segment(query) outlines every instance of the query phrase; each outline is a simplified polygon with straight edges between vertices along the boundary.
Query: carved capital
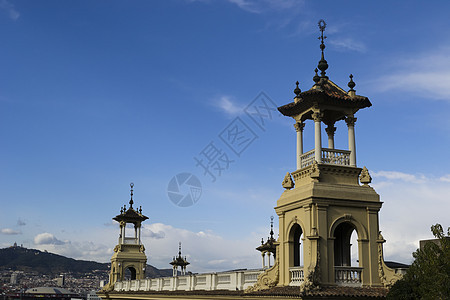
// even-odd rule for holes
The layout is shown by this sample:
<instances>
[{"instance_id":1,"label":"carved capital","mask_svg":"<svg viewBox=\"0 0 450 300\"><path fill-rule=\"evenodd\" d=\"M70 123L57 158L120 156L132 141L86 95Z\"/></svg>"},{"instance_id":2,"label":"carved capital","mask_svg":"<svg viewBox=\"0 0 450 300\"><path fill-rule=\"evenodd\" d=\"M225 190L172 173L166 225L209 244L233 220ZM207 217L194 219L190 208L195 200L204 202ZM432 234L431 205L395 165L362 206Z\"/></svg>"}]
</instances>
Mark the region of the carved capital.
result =
<instances>
[{"instance_id":1,"label":"carved capital","mask_svg":"<svg viewBox=\"0 0 450 300\"><path fill-rule=\"evenodd\" d=\"M314 122L321 122L322 118L323 118L323 114L319 112L316 112L312 114L312 119L313 117Z\"/></svg>"},{"instance_id":2,"label":"carved capital","mask_svg":"<svg viewBox=\"0 0 450 300\"><path fill-rule=\"evenodd\" d=\"M296 131L296 132L303 131L304 127L305 127L305 123L301 122L297 122L293 125Z\"/></svg>"},{"instance_id":3,"label":"carved capital","mask_svg":"<svg viewBox=\"0 0 450 300\"><path fill-rule=\"evenodd\" d=\"M337 128L332 125L328 125L325 129L326 132L329 136L333 136Z\"/></svg>"},{"instance_id":4,"label":"carved capital","mask_svg":"<svg viewBox=\"0 0 450 300\"><path fill-rule=\"evenodd\" d=\"M345 122L346 122L348 126L354 126L354 125L357 120L357 118L353 116L348 116L345 118Z\"/></svg>"}]
</instances>

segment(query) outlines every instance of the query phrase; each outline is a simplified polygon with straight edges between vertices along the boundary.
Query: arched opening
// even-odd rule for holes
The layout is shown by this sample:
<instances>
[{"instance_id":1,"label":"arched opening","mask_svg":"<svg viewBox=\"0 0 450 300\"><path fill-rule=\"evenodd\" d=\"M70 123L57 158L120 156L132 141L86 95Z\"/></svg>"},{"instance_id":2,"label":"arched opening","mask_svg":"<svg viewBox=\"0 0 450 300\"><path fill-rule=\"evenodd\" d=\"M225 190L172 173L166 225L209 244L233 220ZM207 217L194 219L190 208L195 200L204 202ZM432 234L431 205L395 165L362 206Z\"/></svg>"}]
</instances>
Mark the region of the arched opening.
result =
<instances>
[{"instance_id":1,"label":"arched opening","mask_svg":"<svg viewBox=\"0 0 450 300\"><path fill-rule=\"evenodd\" d=\"M349 222L345 222L338 225L335 230L334 235L335 238L334 243L334 266L351 266L358 262L359 262L357 252L352 251L352 242L350 241L356 242L356 249L357 247L357 232L355 226ZM352 252L353 254L353 260L352 257Z\"/></svg>"},{"instance_id":2,"label":"arched opening","mask_svg":"<svg viewBox=\"0 0 450 300\"><path fill-rule=\"evenodd\" d=\"M298 224L294 224L294 225L291 229L289 237L290 253L290 266L292 267L296 267L303 266L303 242L302 244L303 233L302 229Z\"/></svg>"},{"instance_id":3,"label":"arched opening","mask_svg":"<svg viewBox=\"0 0 450 300\"><path fill-rule=\"evenodd\" d=\"M136 280L136 269L133 267L128 267L127 269L126 267L125 273L124 280Z\"/></svg>"}]
</instances>

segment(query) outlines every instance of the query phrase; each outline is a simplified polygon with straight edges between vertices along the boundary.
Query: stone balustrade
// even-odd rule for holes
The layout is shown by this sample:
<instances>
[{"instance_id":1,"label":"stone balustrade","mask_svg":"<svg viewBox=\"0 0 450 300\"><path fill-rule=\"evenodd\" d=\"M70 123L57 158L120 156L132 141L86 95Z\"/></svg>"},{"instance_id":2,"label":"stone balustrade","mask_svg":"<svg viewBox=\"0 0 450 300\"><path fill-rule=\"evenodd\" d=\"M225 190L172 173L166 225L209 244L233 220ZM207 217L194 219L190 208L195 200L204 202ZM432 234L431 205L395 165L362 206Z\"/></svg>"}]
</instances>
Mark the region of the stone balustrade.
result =
<instances>
[{"instance_id":1,"label":"stone balustrade","mask_svg":"<svg viewBox=\"0 0 450 300\"><path fill-rule=\"evenodd\" d=\"M114 290L127 292L130 291L171 291L182 290L186 291L195 290L244 290L256 283L258 275L264 271L260 269L255 270L243 270L215 273L199 274L195 274L172 277L152 278L137 280L130 280L115 283Z\"/></svg>"},{"instance_id":2,"label":"stone balustrade","mask_svg":"<svg viewBox=\"0 0 450 300\"><path fill-rule=\"evenodd\" d=\"M340 150L334 149L322 148L321 159L322 159L322 163L327 164L331 164L349 166L350 164L350 151L346 150ZM315 151L314 149L305 153L300 156L300 165L302 169L310 165L312 165L315 159Z\"/></svg>"},{"instance_id":3,"label":"stone balustrade","mask_svg":"<svg viewBox=\"0 0 450 300\"><path fill-rule=\"evenodd\" d=\"M361 275L363 268L359 267L350 267L336 266L334 267L335 271L335 282L337 285L344 286L351 286L358 287L362 285L362 280Z\"/></svg>"},{"instance_id":4,"label":"stone balustrade","mask_svg":"<svg viewBox=\"0 0 450 300\"><path fill-rule=\"evenodd\" d=\"M300 286L304 281L304 273L303 266L298 266L300 267L293 267L289 268L290 274L290 286Z\"/></svg>"}]
</instances>

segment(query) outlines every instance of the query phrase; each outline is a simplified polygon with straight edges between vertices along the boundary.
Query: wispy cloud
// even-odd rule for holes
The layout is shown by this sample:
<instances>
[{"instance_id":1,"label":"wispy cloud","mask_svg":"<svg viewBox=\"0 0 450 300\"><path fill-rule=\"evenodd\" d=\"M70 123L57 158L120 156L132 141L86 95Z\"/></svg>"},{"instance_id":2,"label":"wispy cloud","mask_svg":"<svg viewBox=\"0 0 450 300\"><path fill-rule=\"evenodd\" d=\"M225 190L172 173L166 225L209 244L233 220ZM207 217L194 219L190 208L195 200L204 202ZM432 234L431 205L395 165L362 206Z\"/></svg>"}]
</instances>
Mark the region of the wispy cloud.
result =
<instances>
[{"instance_id":1,"label":"wispy cloud","mask_svg":"<svg viewBox=\"0 0 450 300\"><path fill-rule=\"evenodd\" d=\"M20 231L14 230L10 228L4 228L0 230L0 233L6 235L18 235L23 233Z\"/></svg>"},{"instance_id":2,"label":"wispy cloud","mask_svg":"<svg viewBox=\"0 0 450 300\"><path fill-rule=\"evenodd\" d=\"M288 10L300 5L304 2L303 1L295 0L223 0L225 1L234 4L243 10L248 12L257 14L266 12L271 11L277 11ZM189 2L197 2L212 3L215 1L209 0L186 0Z\"/></svg>"},{"instance_id":3,"label":"wispy cloud","mask_svg":"<svg viewBox=\"0 0 450 300\"><path fill-rule=\"evenodd\" d=\"M243 107L239 106L230 96L222 96L217 99L217 100L213 102L219 108L228 115L232 116L236 116L242 113L243 111Z\"/></svg>"},{"instance_id":4,"label":"wispy cloud","mask_svg":"<svg viewBox=\"0 0 450 300\"><path fill-rule=\"evenodd\" d=\"M440 181L446 182L450 182L450 174L447 174L447 175L440 177Z\"/></svg>"},{"instance_id":5,"label":"wispy cloud","mask_svg":"<svg viewBox=\"0 0 450 300\"><path fill-rule=\"evenodd\" d=\"M399 58L394 58L391 64L394 69L385 71L388 75L383 75L373 81L372 85L381 91L400 91L412 94L417 94L425 96L429 99L450 101L450 66L450 57L448 54L450 51L450 45L439 50L427 53L423 53L404 58L404 54Z\"/></svg>"},{"instance_id":6,"label":"wispy cloud","mask_svg":"<svg viewBox=\"0 0 450 300\"><path fill-rule=\"evenodd\" d=\"M5 10L8 14L11 19L15 21L16 20L20 17L20 13L15 9L14 5L9 2L6 0L0 0L0 9Z\"/></svg>"},{"instance_id":7,"label":"wispy cloud","mask_svg":"<svg viewBox=\"0 0 450 300\"><path fill-rule=\"evenodd\" d=\"M426 182L426 177L423 175L417 175L411 174L395 171L380 171L376 172L372 172L371 175L375 178L385 178L391 180L399 180L407 182L416 183L422 183Z\"/></svg>"},{"instance_id":8,"label":"wispy cloud","mask_svg":"<svg viewBox=\"0 0 450 300\"><path fill-rule=\"evenodd\" d=\"M251 13L260 13L277 10L276 11L292 9L294 7L300 4L298 0L240 0L227 0L227 1L236 5L243 10L247 11Z\"/></svg>"},{"instance_id":9,"label":"wispy cloud","mask_svg":"<svg viewBox=\"0 0 450 300\"><path fill-rule=\"evenodd\" d=\"M341 37L338 37L331 39L327 42L339 50L346 51L366 52L367 49L365 45L361 41L357 41L352 38L348 37L345 38Z\"/></svg>"}]
</instances>

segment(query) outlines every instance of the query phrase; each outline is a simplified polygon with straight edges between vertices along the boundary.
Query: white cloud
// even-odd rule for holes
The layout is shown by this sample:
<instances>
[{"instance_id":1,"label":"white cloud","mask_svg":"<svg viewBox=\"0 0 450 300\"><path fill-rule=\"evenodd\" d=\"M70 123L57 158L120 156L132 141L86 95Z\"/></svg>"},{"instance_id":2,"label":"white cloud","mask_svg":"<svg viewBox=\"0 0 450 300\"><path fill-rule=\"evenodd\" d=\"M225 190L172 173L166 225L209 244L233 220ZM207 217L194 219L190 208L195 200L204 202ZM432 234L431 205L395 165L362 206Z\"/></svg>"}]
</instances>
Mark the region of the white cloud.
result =
<instances>
[{"instance_id":1,"label":"white cloud","mask_svg":"<svg viewBox=\"0 0 450 300\"><path fill-rule=\"evenodd\" d=\"M447 174L447 175L440 177L440 181L446 182L450 182L450 174Z\"/></svg>"},{"instance_id":2,"label":"white cloud","mask_svg":"<svg viewBox=\"0 0 450 300\"><path fill-rule=\"evenodd\" d=\"M440 50L428 53L417 54L416 56L410 56L403 59L404 53L401 58L396 58L390 64L395 70L386 70L382 76L372 82L373 86L382 91L390 91L394 90L401 91L413 94L418 94L430 99L450 101L450 70L450 56L448 55L450 47L442 47Z\"/></svg>"},{"instance_id":3,"label":"white cloud","mask_svg":"<svg viewBox=\"0 0 450 300\"><path fill-rule=\"evenodd\" d=\"M0 230L0 233L6 235L18 235L23 233L20 231L14 230L10 228L4 228Z\"/></svg>"},{"instance_id":4,"label":"white cloud","mask_svg":"<svg viewBox=\"0 0 450 300\"><path fill-rule=\"evenodd\" d=\"M58 240L53 234L46 232L45 233L41 233L35 236L34 239L34 243L37 245L61 245L65 243L65 242Z\"/></svg>"},{"instance_id":5,"label":"white cloud","mask_svg":"<svg viewBox=\"0 0 450 300\"><path fill-rule=\"evenodd\" d=\"M152 232L163 233L164 237L157 239L143 237L143 242L147 250L148 263L160 268L166 268L170 267L169 263L173 256L177 255L178 251L178 243L182 242L182 255L186 257L191 264L189 267L192 272L205 272L220 271L239 268L255 268L260 267L260 257L254 246L258 244L259 238L253 233L248 233L247 236L243 235L238 239L226 239L210 231L205 230L196 232L191 231L174 227L160 223L142 225L144 229Z\"/></svg>"},{"instance_id":6,"label":"white cloud","mask_svg":"<svg viewBox=\"0 0 450 300\"><path fill-rule=\"evenodd\" d=\"M236 104L235 103L229 96L222 96L215 102L218 108L219 108L227 114L231 116L236 116L242 113L243 112L243 108Z\"/></svg>"},{"instance_id":7,"label":"white cloud","mask_svg":"<svg viewBox=\"0 0 450 300\"><path fill-rule=\"evenodd\" d=\"M426 178L422 175L414 175L396 171L379 171L377 172L371 172L371 175L375 178L384 178L392 180L399 180L407 182L418 183L422 183L426 182Z\"/></svg>"},{"instance_id":8,"label":"white cloud","mask_svg":"<svg viewBox=\"0 0 450 300\"><path fill-rule=\"evenodd\" d=\"M383 207L380 212L380 227L387 242L385 244L385 259L407 263L412 262L412 253L419 247L419 240L433 238L430 229L431 225L439 223L448 228L448 211L450 211L450 203L447 198L450 193L450 184L441 178L450 178L447 175L440 178L428 176L410 174L394 171L380 171L371 173L374 179L373 184L383 203Z\"/></svg>"},{"instance_id":9,"label":"white cloud","mask_svg":"<svg viewBox=\"0 0 450 300\"><path fill-rule=\"evenodd\" d=\"M6 0L0 0L0 9L2 9L6 11L9 15L9 16L12 20L16 20L20 17L20 13L15 9L14 5L9 2Z\"/></svg>"}]
</instances>

